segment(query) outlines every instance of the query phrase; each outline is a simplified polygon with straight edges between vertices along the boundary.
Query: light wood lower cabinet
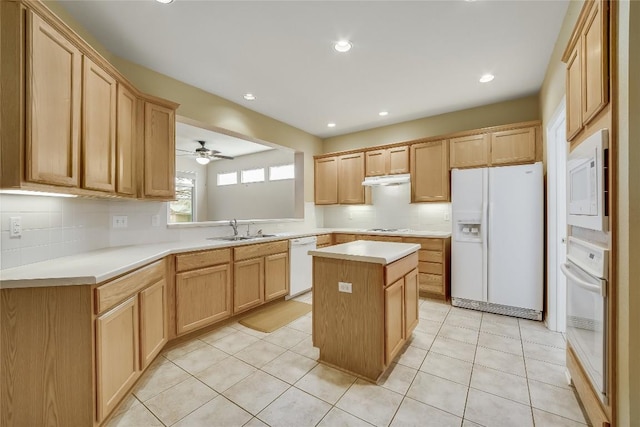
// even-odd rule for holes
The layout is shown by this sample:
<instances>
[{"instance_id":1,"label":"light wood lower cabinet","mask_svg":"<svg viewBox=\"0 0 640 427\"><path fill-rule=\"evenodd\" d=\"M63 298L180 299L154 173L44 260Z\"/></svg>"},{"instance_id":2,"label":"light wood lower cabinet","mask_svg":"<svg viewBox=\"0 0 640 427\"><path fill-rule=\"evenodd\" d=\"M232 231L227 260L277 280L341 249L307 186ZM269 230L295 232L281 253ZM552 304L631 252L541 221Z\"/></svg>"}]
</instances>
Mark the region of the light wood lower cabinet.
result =
<instances>
[{"instance_id":1,"label":"light wood lower cabinet","mask_svg":"<svg viewBox=\"0 0 640 427\"><path fill-rule=\"evenodd\" d=\"M180 335L224 319L231 316L231 291L230 268L229 264L215 266L189 271L176 274L176 288L175 292L176 302L176 333Z\"/></svg>"},{"instance_id":2,"label":"light wood lower cabinet","mask_svg":"<svg viewBox=\"0 0 640 427\"><path fill-rule=\"evenodd\" d=\"M98 420L101 420L110 413L132 386L139 374L139 340L138 317L138 296L134 296L96 319L96 348L97 412Z\"/></svg>"},{"instance_id":3,"label":"light wood lower cabinet","mask_svg":"<svg viewBox=\"0 0 640 427\"><path fill-rule=\"evenodd\" d=\"M419 315L418 306L419 296L418 269L415 269L406 275L404 279L404 289L405 317L404 315L405 333L407 338L415 328L419 322Z\"/></svg>"},{"instance_id":4,"label":"light wood lower cabinet","mask_svg":"<svg viewBox=\"0 0 640 427\"><path fill-rule=\"evenodd\" d=\"M265 302L281 297L289 293L289 258L287 253L281 253L268 256L265 257L265 290L264 294Z\"/></svg>"},{"instance_id":5,"label":"light wood lower cabinet","mask_svg":"<svg viewBox=\"0 0 640 427\"><path fill-rule=\"evenodd\" d=\"M264 303L264 257L240 261L236 261L234 265L234 314L244 311Z\"/></svg>"},{"instance_id":6,"label":"light wood lower cabinet","mask_svg":"<svg viewBox=\"0 0 640 427\"><path fill-rule=\"evenodd\" d=\"M386 288L384 292L385 310L385 362L388 366L402 348L406 338L405 334L404 319L405 315L404 298L404 279L400 279Z\"/></svg>"},{"instance_id":7,"label":"light wood lower cabinet","mask_svg":"<svg viewBox=\"0 0 640 427\"><path fill-rule=\"evenodd\" d=\"M140 309L140 343L141 369L145 369L160 352L168 340L166 290L166 281L163 279L153 285L141 291L139 295Z\"/></svg>"}]
</instances>

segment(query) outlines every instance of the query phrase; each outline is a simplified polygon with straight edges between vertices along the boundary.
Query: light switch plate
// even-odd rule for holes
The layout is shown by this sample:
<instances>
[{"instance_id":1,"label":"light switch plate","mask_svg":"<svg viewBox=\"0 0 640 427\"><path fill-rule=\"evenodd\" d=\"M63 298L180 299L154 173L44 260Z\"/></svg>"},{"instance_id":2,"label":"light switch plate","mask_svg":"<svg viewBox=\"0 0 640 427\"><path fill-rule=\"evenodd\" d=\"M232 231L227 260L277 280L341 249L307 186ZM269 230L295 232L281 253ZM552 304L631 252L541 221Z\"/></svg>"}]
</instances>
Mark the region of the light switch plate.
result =
<instances>
[{"instance_id":1,"label":"light switch plate","mask_svg":"<svg viewBox=\"0 0 640 427\"><path fill-rule=\"evenodd\" d=\"M352 283L344 282L339 282L338 284L339 292L350 293L352 293Z\"/></svg>"}]
</instances>

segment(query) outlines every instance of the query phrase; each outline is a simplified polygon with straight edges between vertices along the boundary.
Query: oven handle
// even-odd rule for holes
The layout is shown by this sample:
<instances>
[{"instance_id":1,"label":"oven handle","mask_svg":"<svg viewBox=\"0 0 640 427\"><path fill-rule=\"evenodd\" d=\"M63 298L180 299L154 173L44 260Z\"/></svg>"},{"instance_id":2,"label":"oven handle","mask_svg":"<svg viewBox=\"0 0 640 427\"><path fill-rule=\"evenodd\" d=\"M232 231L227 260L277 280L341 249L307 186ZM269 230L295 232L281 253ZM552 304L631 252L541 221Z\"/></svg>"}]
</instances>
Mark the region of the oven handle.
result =
<instances>
[{"instance_id":1,"label":"oven handle","mask_svg":"<svg viewBox=\"0 0 640 427\"><path fill-rule=\"evenodd\" d=\"M601 294L602 297L606 297L606 281L601 279L597 279L600 283L600 285L595 285L586 281L575 274L570 270L570 266L564 262L560 267L565 276L575 282L579 286L584 289L588 291Z\"/></svg>"}]
</instances>

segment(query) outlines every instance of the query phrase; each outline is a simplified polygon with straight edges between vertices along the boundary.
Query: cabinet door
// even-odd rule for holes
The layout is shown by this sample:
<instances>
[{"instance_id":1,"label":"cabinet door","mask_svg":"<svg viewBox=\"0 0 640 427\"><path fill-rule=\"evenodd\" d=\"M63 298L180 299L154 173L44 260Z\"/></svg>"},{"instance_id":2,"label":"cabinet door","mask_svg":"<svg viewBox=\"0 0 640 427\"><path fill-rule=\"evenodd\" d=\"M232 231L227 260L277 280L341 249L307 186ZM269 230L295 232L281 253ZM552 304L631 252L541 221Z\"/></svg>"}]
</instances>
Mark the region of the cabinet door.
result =
<instances>
[{"instance_id":1,"label":"cabinet door","mask_svg":"<svg viewBox=\"0 0 640 427\"><path fill-rule=\"evenodd\" d=\"M262 304L264 301L264 257L260 257L234 263L234 314Z\"/></svg>"},{"instance_id":2,"label":"cabinet door","mask_svg":"<svg viewBox=\"0 0 640 427\"><path fill-rule=\"evenodd\" d=\"M265 302L287 295L289 291L289 266L288 253L282 253L271 255L265 257L265 290L264 294Z\"/></svg>"},{"instance_id":3,"label":"cabinet door","mask_svg":"<svg viewBox=\"0 0 640 427\"><path fill-rule=\"evenodd\" d=\"M365 175L365 166L364 153L356 153L354 154L344 155L339 157L338 172L338 200L340 204L365 204L365 191L362 185Z\"/></svg>"},{"instance_id":4,"label":"cabinet door","mask_svg":"<svg viewBox=\"0 0 640 427\"><path fill-rule=\"evenodd\" d=\"M582 35L583 60L582 79L583 86L582 115L583 125L588 124L604 107L608 102L608 52L607 45L608 23L606 10L608 2L597 0L592 3L591 9L586 19Z\"/></svg>"},{"instance_id":5,"label":"cabinet door","mask_svg":"<svg viewBox=\"0 0 640 427\"><path fill-rule=\"evenodd\" d=\"M388 149L388 174L404 174L409 173L409 146L402 146L400 147L394 147Z\"/></svg>"},{"instance_id":6,"label":"cabinet door","mask_svg":"<svg viewBox=\"0 0 640 427\"><path fill-rule=\"evenodd\" d=\"M140 300L140 341L141 369L146 368L160 351L166 343L168 338L167 330L166 301L166 281L163 279L153 285L140 292L139 296Z\"/></svg>"},{"instance_id":7,"label":"cabinet door","mask_svg":"<svg viewBox=\"0 0 640 427\"><path fill-rule=\"evenodd\" d=\"M531 162L535 161L536 143L536 127L531 128L517 129L491 133L491 161L492 165Z\"/></svg>"},{"instance_id":8,"label":"cabinet door","mask_svg":"<svg viewBox=\"0 0 640 427\"><path fill-rule=\"evenodd\" d=\"M387 287L384 292L385 296L385 364L389 365L401 349L405 341L404 310L404 280L402 278Z\"/></svg>"},{"instance_id":9,"label":"cabinet door","mask_svg":"<svg viewBox=\"0 0 640 427\"><path fill-rule=\"evenodd\" d=\"M581 44L579 40L571 54L567 62L566 81L566 113L567 135L567 140L570 141L579 133L582 128L582 101L581 52Z\"/></svg>"},{"instance_id":10,"label":"cabinet door","mask_svg":"<svg viewBox=\"0 0 640 427\"><path fill-rule=\"evenodd\" d=\"M378 176L387 174L389 168L388 161L389 159L387 150L381 149L383 150L377 150L369 151L365 152L365 156L366 176Z\"/></svg>"},{"instance_id":11,"label":"cabinet door","mask_svg":"<svg viewBox=\"0 0 640 427\"><path fill-rule=\"evenodd\" d=\"M411 180L412 202L444 202L450 200L449 189L449 171L448 148L446 140L411 145Z\"/></svg>"},{"instance_id":12,"label":"cabinet door","mask_svg":"<svg viewBox=\"0 0 640 427\"><path fill-rule=\"evenodd\" d=\"M83 57L83 63L82 132L82 188L110 192L115 192L116 127L116 80L101 68L92 62L88 57Z\"/></svg>"},{"instance_id":13,"label":"cabinet door","mask_svg":"<svg viewBox=\"0 0 640 427\"><path fill-rule=\"evenodd\" d=\"M139 371L139 345L138 312L137 296L134 296L96 319L96 346L97 416L99 421L103 420L126 394L137 378Z\"/></svg>"},{"instance_id":14,"label":"cabinet door","mask_svg":"<svg viewBox=\"0 0 640 427\"><path fill-rule=\"evenodd\" d=\"M63 186L79 187L79 149L81 106L81 79L82 65L81 52L53 28L31 11L27 11L26 96L26 180L34 182Z\"/></svg>"},{"instance_id":15,"label":"cabinet door","mask_svg":"<svg viewBox=\"0 0 640 427\"><path fill-rule=\"evenodd\" d=\"M144 196L171 199L175 197L175 115L174 110L145 101L144 134Z\"/></svg>"},{"instance_id":16,"label":"cabinet door","mask_svg":"<svg viewBox=\"0 0 640 427\"><path fill-rule=\"evenodd\" d=\"M178 335L185 333L226 318L230 317L231 309L230 268L229 264L217 266L176 274L176 326Z\"/></svg>"},{"instance_id":17,"label":"cabinet door","mask_svg":"<svg viewBox=\"0 0 640 427\"><path fill-rule=\"evenodd\" d=\"M336 157L315 159L314 178L315 200L315 204L321 205L338 204L338 161Z\"/></svg>"},{"instance_id":18,"label":"cabinet door","mask_svg":"<svg viewBox=\"0 0 640 427\"><path fill-rule=\"evenodd\" d=\"M418 273L418 269L414 269L404 277L404 309L405 337L409 337L419 322L419 313L418 308L419 294Z\"/></svg>"},{"instance_id":19,"label":"cabinet door","mask_svg":"<svg viewBox=\"0 0 640 427\"><path fill-rule=\"evenodd\" d=\"M119 194L135 195L136 191L136 186L134 170L135 160L136 123L137 99L132 92L122 85L118 85L117 124L116 155L116 189Z\"/></svg>"},{"instance_id":20,"label":"cabinet door","mask_svg":"<svg viewBox=\"0 0 640 427\"><path fill-rule=\"evenodd\" d=\"M450 168L460 168L486 166L489 164L489 151L490 146L489 141L490 138L488 134L474 135L450 139Z\"/></svg>"}]
</instances>

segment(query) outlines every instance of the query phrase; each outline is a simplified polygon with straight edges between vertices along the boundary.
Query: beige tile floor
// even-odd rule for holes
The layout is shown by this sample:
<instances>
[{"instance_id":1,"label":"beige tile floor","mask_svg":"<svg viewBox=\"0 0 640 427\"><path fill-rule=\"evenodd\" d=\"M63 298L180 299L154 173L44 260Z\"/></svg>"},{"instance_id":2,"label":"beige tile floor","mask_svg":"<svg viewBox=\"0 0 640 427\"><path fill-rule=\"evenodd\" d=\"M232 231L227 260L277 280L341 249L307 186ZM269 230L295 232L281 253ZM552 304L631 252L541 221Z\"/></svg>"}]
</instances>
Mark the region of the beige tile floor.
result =
<instances>
[{"instance_id":1,"label":"beige tile floor","mask_svg":"<svg viewBox=\"0 0 640 427\"><path fill-rule=\"evenodd\" d=\"M258 332L234 323L164 352L142 378L108 425L115 426L314 426L487 426L584 426L586 421L572 389L566 383L563 366L565 342L562 335L547 330L542 323L456 308L440 302L420 299L420 322L408 344L379 384L375 385L316 362L318 351L311 345L311 313L269 334ZM311 294L298 297L303 302L311 303Z\"/></svg>"}]
</instances>

